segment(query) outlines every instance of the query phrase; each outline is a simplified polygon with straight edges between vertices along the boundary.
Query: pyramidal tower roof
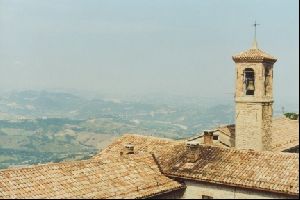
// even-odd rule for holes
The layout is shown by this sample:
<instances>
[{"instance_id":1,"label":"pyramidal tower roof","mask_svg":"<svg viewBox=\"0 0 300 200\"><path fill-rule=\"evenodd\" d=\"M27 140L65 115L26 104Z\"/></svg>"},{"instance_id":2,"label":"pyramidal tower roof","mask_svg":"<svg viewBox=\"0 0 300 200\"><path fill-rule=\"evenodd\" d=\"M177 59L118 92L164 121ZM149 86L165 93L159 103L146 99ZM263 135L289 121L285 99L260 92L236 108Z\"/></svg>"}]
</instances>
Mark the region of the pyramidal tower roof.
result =
<instances>
[{"instance_id":1,"label":"pyramidal tower roof","mask_svg":"<svg viewBox=\"0 0 300 200\"><path fill-rule=\"evenodd\" d=\"M258 46L256 38L256 26L260 24L255 23L253 24L255 28L254 36L254 40L252 46L249 50L244 51L232 57L233 59L236 63L241 62L267 62L274 63L278 60L276 58L263 51L258 48Z\"/></svg>"},{"instance_id":2,"label":"pyramidal tower roof","mask_svg":"<svg viewBox=\"0 0 300 200\"><path fill-rule=\"evenodd\" d=\"M235 62L269 62L274 63L278 60L276 58L272 56L267 53L266 53L258 48L257 45L256 41L254 41L254 45L248 50L242 52L232 57Z\"/></svg>"}]
</instances>

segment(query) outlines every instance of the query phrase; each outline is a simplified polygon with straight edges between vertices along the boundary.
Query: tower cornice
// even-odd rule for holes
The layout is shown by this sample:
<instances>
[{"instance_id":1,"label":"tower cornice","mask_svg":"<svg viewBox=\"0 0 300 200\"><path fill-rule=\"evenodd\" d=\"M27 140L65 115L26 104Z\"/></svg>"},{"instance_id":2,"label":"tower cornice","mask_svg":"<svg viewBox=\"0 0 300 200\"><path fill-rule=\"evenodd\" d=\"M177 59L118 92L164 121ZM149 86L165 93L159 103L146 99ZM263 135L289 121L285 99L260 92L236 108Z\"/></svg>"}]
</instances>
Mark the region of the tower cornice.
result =
<instances>
[{"instance_id":1,"label":"tower cornice","mask_svg":"<svg viewBox=\"0 0 300 200\"><path fill-rule=\"evenodd\" d=\"M272 98L256 98L240 97L236 97L235 100L236 103L274 103L274 99Z\"/></svg>"}]
</instances>

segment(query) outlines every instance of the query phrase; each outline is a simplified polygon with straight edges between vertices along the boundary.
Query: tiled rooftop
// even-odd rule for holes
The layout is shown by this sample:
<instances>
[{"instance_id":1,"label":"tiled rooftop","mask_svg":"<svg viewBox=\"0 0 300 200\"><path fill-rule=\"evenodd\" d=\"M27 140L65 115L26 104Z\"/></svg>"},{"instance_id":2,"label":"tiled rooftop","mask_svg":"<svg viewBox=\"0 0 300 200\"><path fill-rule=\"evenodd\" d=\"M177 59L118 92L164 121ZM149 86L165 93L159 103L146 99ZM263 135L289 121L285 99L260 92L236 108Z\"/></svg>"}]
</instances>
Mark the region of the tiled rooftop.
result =
<instances>
[{"instance_id":1,"label":"tiled rooftop","mask_svg":"<svg viewBox=\"0 0 300 200\"><path fill-rule=\"evenodd\" d=\"M265 62L263 61L271 62L273 63L277 61L277 59L270 55L266 53L261 50L256 48L253 48L246 51L240 53L232 57L235 62Z\"/></svg>"},{"instance_id":2,"label":"tiled rooftop","mask_svg":"<svg viewBox=\"0 0 300 200\"><path fill-rule=\"evenodd\" d=\"M182 154L180 159L173 163L173 167L166 172L165 173L169 176L179 177L184 178L221 184L238 186L242 187L288 194L295 195L299 194L299 154L261 152L257 152L249 150L239 150L209 146L200 146L197 152L198 160L192 163L187 160L188 154L191 153L187 151Z\"/></svg>"},{"instance_id":3,"label":"tiled rooftop","mask_svg":"<svg viewBox=\"0 0 300 200\"><path fill-rule=\"evenodd\" d=\"M243 187L295 195L299 195L299 158L298 154L263 152L257 152L249 150L239 150L217 147L202 145L198 146L198 159L195 163L191 163L187 158L189 157L189 152L184 141L175 141L151 137L132 135L125 135L109 146L103 153L108 154L117 154L124 145L130 143L134 145L137 153L144 152L153 152L162 170L167 176L183 178L209 182L228 185L233 185Z\"/></svg>"},{"instance_id":4,"label":"tiled rooftop","mask_svg":"<svg viewBox=\"0 0 300 200\"><path fill-rule=\"evenodd\" d=\"M272 141L273 151L283 151L292 147L299 145L299 121L297 120L291 120L287 118L277 118L273 119L272 126Z\"/></svg>"},{"instance_id":5,"label":"tiled rooftop","mask_svg":"<svg viewBox=\"0 0 300 200\"><path fill-rule=\"evenodd\" d=\"M110 145L99 154L94 157L96 159L100 158L105 155L115 154L119 154L122 150L126 144L134 144L134 150L136 154L145 153L154 153L160 165L160 167L164 169L168 167L173 163L176 158L177 152L185 151L185 141L177 141L169 139L153 137L151 136L146 136L130 134L126 134L121 137L117 139Z\"/></svg>"},{"instance_id":6,"label":"tiled rooftop","mask_svg":"<svg viewBox=\"0 0 300 200\"><path fill-rule=\"evenodd\" d=\"M24 168L13 168L0 171L0 198L99 198L103 199L120 198L143 198L162 193L182 188L183 186L161 174L159 168L151 154L146 155L140 154L138 155L109 155L109 158L104 156L98 158L97 160L93 159L82 161L78 161L58 163L54 163L32 166Z\"/></svg>"},{"instance_id":7,"label":"tiled rooftop","mask_svg":"<svg viewBox=\"0 0 300 200\"><path fill-rule=\"evenodd\" d=\"M272 131L272 151L275 151L280 152L296 146L299 145L299 121L297 120L291 120L285 117L279 117L273 119L271 133ZM223 133L223 134L232 138L236 137L235 136L235 125L228 125L216 128L216 130L218 130Z\"/></svg>"}]
</instances>

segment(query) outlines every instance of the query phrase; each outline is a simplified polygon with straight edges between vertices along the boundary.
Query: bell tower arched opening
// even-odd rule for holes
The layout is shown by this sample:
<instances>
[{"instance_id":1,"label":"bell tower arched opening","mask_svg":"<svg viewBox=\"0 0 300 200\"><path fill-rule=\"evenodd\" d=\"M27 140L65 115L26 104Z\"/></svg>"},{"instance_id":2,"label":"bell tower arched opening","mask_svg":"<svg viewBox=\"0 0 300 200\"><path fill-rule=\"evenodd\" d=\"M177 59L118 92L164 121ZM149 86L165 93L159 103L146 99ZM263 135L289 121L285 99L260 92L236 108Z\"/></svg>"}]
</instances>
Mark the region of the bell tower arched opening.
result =
<instances>
[{"instance_id":1,"label":"bell tower arched opening","mask_svg":"<svg viewBox=\"0 0 300 200\"><path fill-rule=\"evenodd\" d=\"M251 68L246 68L244 71L244 94L247 95L254 95L255 91L255 74L253 69Z\"/></svg>"}]
</instances>

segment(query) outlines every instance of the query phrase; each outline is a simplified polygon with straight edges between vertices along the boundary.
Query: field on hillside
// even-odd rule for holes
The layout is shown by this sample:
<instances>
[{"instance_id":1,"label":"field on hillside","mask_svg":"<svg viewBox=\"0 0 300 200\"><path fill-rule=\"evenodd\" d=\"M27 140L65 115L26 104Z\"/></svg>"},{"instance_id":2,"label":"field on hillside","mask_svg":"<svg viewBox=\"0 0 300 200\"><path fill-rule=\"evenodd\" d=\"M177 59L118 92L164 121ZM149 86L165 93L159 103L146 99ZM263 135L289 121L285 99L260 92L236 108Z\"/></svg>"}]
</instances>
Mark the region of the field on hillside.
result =
<instances>
[{"instance_id":1,"label":"field on hillside","mask_svg":"<svg viewBox=\"0 0 300 200\"><path fill-rule=\"evenodd\" d=\"M220 124L232 123L233 119L233 109L232 105L210 105L192 100L181 102L181 98L177 103L155 102L147 103L139 101L128 101L97 99L86 99L71 94L63 93L59 93L27 91L8 94L0 98L0 168L4 168L15 165L23 165L50 162L58 162L64 160L84 159L94 155L103 149L115 138L120 136L125 133L132 133L177 139L186 138L199 133L204 129L215 127Z\"/></svg>"}]
</instances>

